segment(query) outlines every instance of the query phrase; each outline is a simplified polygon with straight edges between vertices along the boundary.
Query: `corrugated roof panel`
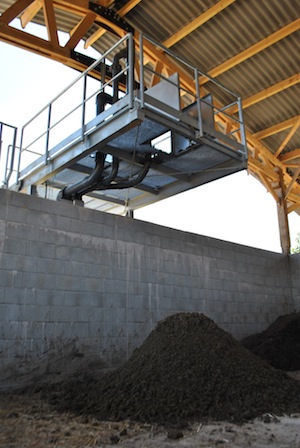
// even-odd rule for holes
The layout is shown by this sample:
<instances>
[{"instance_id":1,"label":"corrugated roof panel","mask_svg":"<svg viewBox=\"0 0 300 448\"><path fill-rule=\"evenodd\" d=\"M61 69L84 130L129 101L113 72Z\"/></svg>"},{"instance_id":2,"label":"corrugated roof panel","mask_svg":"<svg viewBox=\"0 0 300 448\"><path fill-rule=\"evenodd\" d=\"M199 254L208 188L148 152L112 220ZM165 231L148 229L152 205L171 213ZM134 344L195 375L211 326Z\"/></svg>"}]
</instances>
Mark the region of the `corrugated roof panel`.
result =
<instances>
[{"instance_id":1,"label":"corrugated roof panel","mask_svg":"<svg viewBox=\"0 0 300 448\"><path fill-rule=\"evenodd\" d=\"M182 0L153 0L149 1L142 1L133 9L129 13L126 17L129 22L133 23L136 28L157 41L162 42L182 28L217 2L214 0L187 0L183 2Z\"/></svg>"},{"instance_id":2,"label":"corrugated roof panel","mask_svg":"<svg viewBox=\"0 0 300 448\"><path fill-rule=\"evenodd\" d=\"M297 19L298 15L295 8L291 6L291 1L286 1L278 2L277 0L269 1L269 8L277 6L281 2L280 12L276 13L275 19L268 19L268 14L264 5L268 2L263 2L255 0L237 1L225 9L192 33L172 47L172 50L185 57L194 65L201 65L201 69L208 71L271 34L276 31L279 23L283 26Z\"/></svg>"},{"instance_id":3,"label":"corrugated roof panel","mask_svg":"<svg viewBox=\"0 0 300 448\"><path fill-rule=\"evenodd\" d=\"M288 37L250 58L228 71L218 77L218 80L231 89L235 89L243 99L247 98L261 91L290 77L299 71L300 63L299 49L294 41L297 35L300 43L300 30L293 37Z\"/></svg>"},{"instance_id":4,"label":"corrugated roof panel","mask_svg":"<svg viewBox=\"0 0 300 448\"><path fill-rule=\"evenodd\" d=\"M300 88L299 84L266 99L255 105L244 110L244 118L246 125L250 131L256 133L263 129L273 126L273 125L284 121L299 114L299 108Z\"/></svg>"},{"instance_id":5,"label":"corrugated roof panel","mask_svg":"<svg viewBox=\"0 0 300 448\"><path fill-rule=\"evenodd\" d=\"M279 133L277 133L264 139L262 139L262 143L266 145L269 148L274 148L276 150L274 152L278 149L288 135L291 129L291 128L288 129ZM295 150L299 148L300 134L300 130L298 127L298 129L294 135L287 144L281 154L285 154L287 152ZM291 163L293 162L292 160Z\"/></svg>"}]
</instances>

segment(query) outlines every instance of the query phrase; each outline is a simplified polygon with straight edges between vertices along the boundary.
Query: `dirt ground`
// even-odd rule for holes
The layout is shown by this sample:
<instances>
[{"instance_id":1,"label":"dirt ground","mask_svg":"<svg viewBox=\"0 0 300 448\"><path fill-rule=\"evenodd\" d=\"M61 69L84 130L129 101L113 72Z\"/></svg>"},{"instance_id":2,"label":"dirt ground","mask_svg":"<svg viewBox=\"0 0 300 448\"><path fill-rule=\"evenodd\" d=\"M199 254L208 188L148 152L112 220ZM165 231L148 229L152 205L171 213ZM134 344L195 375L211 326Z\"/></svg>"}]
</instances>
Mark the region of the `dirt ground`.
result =
<instances>
[{"instance_id":1,"label":"dirt ground","mask_svg":"<svg viewBox=\"0 0 300 448\"><path fill-rule=\"evenodd\" d=\"M31 394L14 394L0 395L0 448L59 448L66 447L71 448L104 447L116 445L121 447L144 448L152 447L163 448L175 447L208 448L212 447L249 448L300 448L300 414L289 416L277 417L267 414L262 417L240 425L224 422L194 423L183 429L163 427L155 425L135 423L130 421L118 422L104 422L68 413L61 413L56 410L48 403L42 400L39 393Z\"/></svg>"},{"instance_id":2,"label":"dirt ground","mask_svg":"<svg viewBox=\"0 0 300 448\"><path fill-rule=\"evenodd\" d=\"M88 372L80 370L67 381L53 382L47 377L47 383L39 384L38 379L27 384L21 381L18 388L6 393L0 393L0 448L79 448L117 446L131 448L172 448L176 447L205 448L221 447L240 448L300 448L300 371L284 372L275 369L250 352L203 315L180 314L162 321L130 359L115 371L96 377L99 372L97 363L89 365Z\"/></svg>"}]
</instances>

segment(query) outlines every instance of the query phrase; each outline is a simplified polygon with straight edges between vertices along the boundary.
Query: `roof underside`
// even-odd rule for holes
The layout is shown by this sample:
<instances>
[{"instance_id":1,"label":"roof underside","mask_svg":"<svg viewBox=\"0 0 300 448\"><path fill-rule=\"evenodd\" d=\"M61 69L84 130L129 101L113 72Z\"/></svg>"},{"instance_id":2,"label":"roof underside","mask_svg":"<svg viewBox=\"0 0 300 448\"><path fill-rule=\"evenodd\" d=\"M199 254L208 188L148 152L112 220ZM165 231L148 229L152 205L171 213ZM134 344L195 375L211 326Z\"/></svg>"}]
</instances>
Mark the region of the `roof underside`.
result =
<instances>
[{"instance_id":1,"label":"roof underside","mask_svg":"<svg viewBox=\"0 0 300 448\"><path fill-rule=\"evenodd\" d=\"M8 18L0 29L0 39L47 56L83 70L84 65L76 64L69 52L81 38L101 53L115 43L126 31L118 28L114 21L110 27L107 11L114 18L119 16L123 22L132 27L137 37L140 32L150 37L222 83L242 97L249 153L249 170L268 190L279 204L283 202L287 213L295 211L300 215L300 115L299 111L300 85L300 54L299 50L300 34L299 3L292 0L184 0L137 0L117 1L105 0L94 2L104 8L100 12L91 7L91 3L83 0L70 1L56 0L18 0L2 0L0 12L4 14L0 20L7 14ZM26 38L26 24L30 21L45 25L48 31L48 46ZM160 51L152 50L150 55L157 71L167 68L168 62ZM58 29L75 37L70 45L62 48L55 42ZM9 25L14 17L22 18L25 32L17 35ZM210 82L203 81L203 89L213 90ZM220 93L217 100L223 105L225 100ZM108 31L107 27L113 28L115 32ZM11 7L14 3L22 6ZM230 110L233 115L237 110Z\"/></svg>"}]
</instances>

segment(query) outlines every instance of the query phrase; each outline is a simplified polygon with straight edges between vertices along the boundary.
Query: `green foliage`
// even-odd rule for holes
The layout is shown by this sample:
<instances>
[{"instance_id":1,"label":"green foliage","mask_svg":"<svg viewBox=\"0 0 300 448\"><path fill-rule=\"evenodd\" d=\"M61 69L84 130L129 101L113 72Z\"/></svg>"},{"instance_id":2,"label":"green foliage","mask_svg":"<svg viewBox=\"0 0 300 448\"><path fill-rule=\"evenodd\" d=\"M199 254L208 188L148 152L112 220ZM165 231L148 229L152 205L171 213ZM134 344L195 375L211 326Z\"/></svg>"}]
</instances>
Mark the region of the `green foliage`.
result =
<instances>
[{"instance_id":1,"label":"green foliage","mask_svg":"<svg viewBox=\"0 0 300 448\"><path fill-rule=\"evenodd\" d=\"M291 253L293 254L300 253L300 232L299 232L296 237L295 242L296 246L291 249Z\"/></svg>"}]
</instances>

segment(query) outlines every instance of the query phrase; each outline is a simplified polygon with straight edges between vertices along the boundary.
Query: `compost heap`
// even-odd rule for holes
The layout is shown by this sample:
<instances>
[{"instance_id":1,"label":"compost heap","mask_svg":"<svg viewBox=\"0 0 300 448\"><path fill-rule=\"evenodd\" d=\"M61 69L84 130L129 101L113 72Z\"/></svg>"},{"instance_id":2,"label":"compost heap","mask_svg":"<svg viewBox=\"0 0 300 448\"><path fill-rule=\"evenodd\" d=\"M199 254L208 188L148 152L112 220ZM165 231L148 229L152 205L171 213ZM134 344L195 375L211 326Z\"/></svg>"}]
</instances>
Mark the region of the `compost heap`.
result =
<instances>
[{"instance_id":1,"label":"compost heap","mask_svg":"<svg viewBox=\"0 0 300 448\"><path fill-rule=\"evenodd\" d=\"M169 317L159 323L145 341L121 367L111 373L107 373L99 380L93 380L66 386L56 396L56 403L62 408L93 416L103 420L121 420L125 419L163 424L180 423L205 419L241 421L269 412L277 414L300 412L300 385L297 381L287 377L282 371L275 369L250 352L203 314L193 313L180 313Z\"/></svg>"},{"instance_id":2,"label":"compost heap","mask_svg":"<svg viewBox=\"0 0 300 448\"><path fill-rule=\"evenodd\" d=\"M263 332L245 338L242 342L243 346L250 350L261 358L267 361L274 367L285 370L290 371L300 370L300 312L296 312L288 315L281 316Z\"/></svg>"}]
</instances>

